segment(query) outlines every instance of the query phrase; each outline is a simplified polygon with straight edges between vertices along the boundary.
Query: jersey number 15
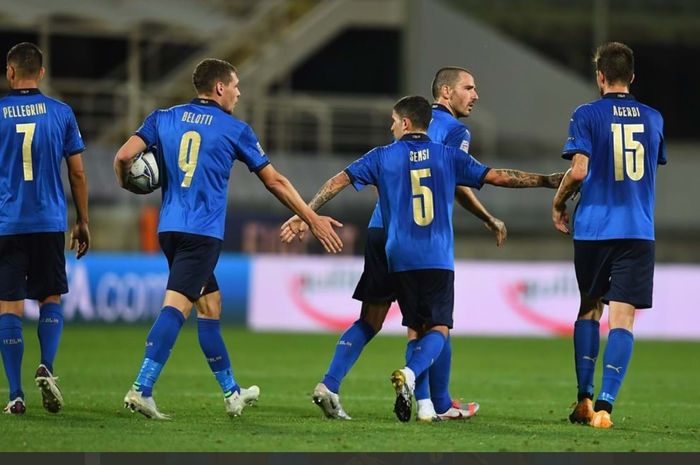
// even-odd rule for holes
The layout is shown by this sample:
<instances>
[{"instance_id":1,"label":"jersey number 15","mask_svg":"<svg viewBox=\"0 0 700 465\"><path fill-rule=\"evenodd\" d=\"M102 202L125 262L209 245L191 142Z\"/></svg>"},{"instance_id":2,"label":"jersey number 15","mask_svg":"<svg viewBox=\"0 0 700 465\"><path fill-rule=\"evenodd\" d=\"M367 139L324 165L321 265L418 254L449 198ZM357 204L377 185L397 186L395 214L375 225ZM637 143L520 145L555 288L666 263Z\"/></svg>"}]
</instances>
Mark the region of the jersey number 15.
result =
<instances>
[{"instance_id":1,"label":"jersey number 15","mask_svg":"<svg viewBox=\"0 0 700 465\"><path fill-rule=\"evenodd\" d=\"M614 123L611 125L613 136L613 147L614 171L615 181L623 181L625 172L631 180L636 181L640 180L644 174L644 161L645 149L641 142L634 139L634 134L643 134L645 129L643 124L628 124Z\"/></svg>"}]
</instances>

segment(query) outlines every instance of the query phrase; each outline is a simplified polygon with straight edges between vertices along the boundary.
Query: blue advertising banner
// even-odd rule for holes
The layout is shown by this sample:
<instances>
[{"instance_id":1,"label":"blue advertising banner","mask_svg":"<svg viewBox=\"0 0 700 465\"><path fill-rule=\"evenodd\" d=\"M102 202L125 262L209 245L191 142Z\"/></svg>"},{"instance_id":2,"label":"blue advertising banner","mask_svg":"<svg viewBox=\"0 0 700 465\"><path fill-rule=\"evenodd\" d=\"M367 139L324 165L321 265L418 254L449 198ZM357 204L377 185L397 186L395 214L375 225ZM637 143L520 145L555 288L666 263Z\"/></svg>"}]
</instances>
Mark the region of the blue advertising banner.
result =
<instances>
[{"instance_id":1,"label":"blue advertising banner","mask_svg":"<svg viewBox=\"0 0 700 465\"><path fill-rule=\"evenodd\" d=\"M63 310L66 321L73 321L114 323L148 323L154 320L161 308L168 277L167 261L163 255L155 254L91 253L77 261L72 255L67 257L67 269L69 293L63 296ZM220 258L215 273L222 292L222 321L232 323L245 323L249 289L250 261L246 256L223 254ZM37 319L39 313L36 301L27 300L24 314L31 319Z\"/></svg>"}]
</instances>

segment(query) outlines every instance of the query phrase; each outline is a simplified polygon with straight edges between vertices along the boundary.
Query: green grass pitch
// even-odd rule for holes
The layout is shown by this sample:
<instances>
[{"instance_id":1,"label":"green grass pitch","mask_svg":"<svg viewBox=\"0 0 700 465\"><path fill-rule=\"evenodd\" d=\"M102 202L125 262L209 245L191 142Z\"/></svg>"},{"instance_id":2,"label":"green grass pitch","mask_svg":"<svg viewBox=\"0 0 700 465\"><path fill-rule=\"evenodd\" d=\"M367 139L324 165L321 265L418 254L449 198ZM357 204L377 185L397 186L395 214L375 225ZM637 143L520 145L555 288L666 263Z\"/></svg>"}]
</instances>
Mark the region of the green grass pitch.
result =
<instances>
[{"instance_id":1,"label":"green grass pitch","mask_svg":"<svg viewBox=\"0 0 700 465\"><path fill-rule=\"evenodd\" d=\"M483 406L478 416L470 420L431 424L399 423L392 413L394 395L388 379L392 370L403 365L404 338L379 335L372 341L343 385L341 397L353 420L348 422L326 420L310 399L311 390L323 374L335 345L336 335L258 334L235 328L224 329L237 380L243 385L258 384L262 391L259 405L245 410L242 417L231 419L226 416L218 387L198 347L195 325L190 322L184 329L154 392L160 409L175 418L169 422L149 421L122 408L122 400L140 365L147 327L66 325L56 369L67 405L55 416L44 411L32 378L38 358L35 327L26 325L23 379L28 410L24 416L0 415L0 451L432 451L700 451L700 403L698 396L700 373L696 364L700 343L637 341L631 365L613 414L614 428L606 431L569 423L567 418L575 393L571 340L453 337L453 367L451 387L452 396L478 400ZM0 384L2 401L8 397L4 376Z\"/></svg>"}]
</instances>

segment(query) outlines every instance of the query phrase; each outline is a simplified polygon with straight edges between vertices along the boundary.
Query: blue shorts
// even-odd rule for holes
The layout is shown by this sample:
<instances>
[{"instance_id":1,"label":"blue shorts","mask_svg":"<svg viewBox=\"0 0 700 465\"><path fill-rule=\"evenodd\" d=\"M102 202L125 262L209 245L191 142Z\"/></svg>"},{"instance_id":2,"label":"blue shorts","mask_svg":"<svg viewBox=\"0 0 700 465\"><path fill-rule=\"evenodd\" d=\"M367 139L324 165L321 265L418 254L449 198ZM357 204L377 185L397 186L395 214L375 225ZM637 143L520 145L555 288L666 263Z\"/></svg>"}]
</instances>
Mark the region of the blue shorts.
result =
<instances>
[{"instance_id":1,"label":"blue shorts","mask_svg":"<svg viewBox=\"0 0 700 465\"><path fill-rule=\"evenodd\" d=\"M454 290L454 274L453 270L437 269L424 269L393 273L391 277L398 296L398 302L403 316L402 325L419 331L426 330L436 325L443 325L453 328Z\"/></svg>"},{"instance_id":2,"label":"blue shorts","mask_svg":"<svg viewBox=\"0 0 700 465\"><path fill-rule=\"evenodd\" d=\"M32 233L4 236L0 236L0 300L9 301L18 301L27 298L31 299L42 300L49 296L64 294L68 292L65 255L65 234L61 232L48 232L44 233Z\"/></svg>"},{"instance_id":3,"label":"blue shorts","mask_svg":"<svg viewBox=\"0 0 700 465\"><path fill-rule=\"evenodd\" d=\"M170 272L166 289L178 292L186 296L190 301L194 302L202 296L220 290L214 274L214 270L217 264L222 246L222 241L214 237L178 232L161 232L159 236L160 245L168 261Z\"/></svg>"},{"instance_id":4,"label":"blue shorts","mask_svg":"<svg viewBox=\"0 0 700 465\"><path fill-rule=\"evenodd\" d=\"M353 299L369 303L389 303L396 300L396 294L394 290L392 281L389 276L388 269L388 265L385 252L386 235L384 228L369 228L367 231L367 238L365 246L364 270L353 294Z\"/></svg>"},{"instance_id":5,"label":"blue shorts","mask_svg":"<svg viewBox=\"0 0 700 465\"><path fill-rule=\"evenodd\" d=\"M652 304L653 282L655 255L655 241L630 239L621 239L617 240L585 241L574 240L574 261L579 290L591 298L595 299L600 298L606 305L611 301L627 303L638 309L650 308Z\"/></svg>"}]
</instances>

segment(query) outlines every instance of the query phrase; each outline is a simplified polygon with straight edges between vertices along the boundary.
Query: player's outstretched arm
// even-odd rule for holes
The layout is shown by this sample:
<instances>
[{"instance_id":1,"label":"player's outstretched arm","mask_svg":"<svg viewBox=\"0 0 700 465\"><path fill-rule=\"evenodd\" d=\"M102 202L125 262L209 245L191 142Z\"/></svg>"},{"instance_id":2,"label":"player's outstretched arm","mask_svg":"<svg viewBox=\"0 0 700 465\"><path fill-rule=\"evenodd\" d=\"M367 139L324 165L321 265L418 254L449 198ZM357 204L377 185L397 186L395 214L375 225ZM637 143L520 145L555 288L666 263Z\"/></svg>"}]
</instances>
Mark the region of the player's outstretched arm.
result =
<instances>
[{"instance_id":1,"label":"player's outstretched arm","mask_svg":"<svg viewBox=\"0 0 700 465\"><path fill-rule=\"evenodd\" d=\"M341 240L333 228L333 226L342 227L341 223L330 217L322 217L316 214L303 200L289 180L276 170L270 163L257 173L260 179L268 190L284 205L294 212L305 222L308 224L311 231L314 235L322 244L327 252L337 253L341 251L343 245Z\"/></svg>"},{"instance_id":2,"label":"player's outstretched arm","mask_svg":"<svg viewBox=\"0 0 700 465\"><path fill-rule=\"evenodd\" d=\"M75 225L71 228L70 237L70 249L76 251L76 258L79 259L87 253L90 245L90 235L88 226L89 222L88 207L88 187L81 154L76 154L67 158L67 164L69 181L77 216Z\"/></svg>"},{"instance_id":3,"label":"player's outstretched arm","mask_svg":"<svg viewBox=\"0 0 700 465\"><path fill-rule=\"evenodd\" d=\"M569 223L570 218L566 208L566 201L572 197L577 191L588 173L588 157L582 154L575 154L572 160L572 166L565 174L553 199L552 212L552 220L556 229L565 234L570 234Z\"/></svg>"},{"instance_id":4,"label":"player's outstretched arm","mask_svg":"<svg viewBox=\"0 0 700 465\"><path fill-rule=\"evenodd\" d=\"M557 189L565 173L555 173L547 175L526 172L518 170L508 169L490 169L484 179L484 183L502 187L515 188L524 188L543 187Z\"/></svg>"},{"instance_id":5,"label":"player's outstretched arm","mask_svg":"<svg viewBox=\"0 0 700 465\"><path fill-rule=\"evenodd\" d=\"M314 211L318 211L322 206L334 197L346 187L350 184L350 180L344 170L327 180L309 203L309 207ZM280 238L283 243L290 243L297 235L300 241L309 227L296 215L286 221L281 227Z\"/></svg>"},{"instance_id":6,"label":"player's outstretched arm","mask_svg":"<svg viewBox=\"0 0 700 465\"><path fill-rule=\"evenodd\" d=\"M455 192L455 198L459 205L483 221L486 228L495 234L497 246L501 246L507 238L507 230L504 222L490 214L479 200L471 189L465 186L457 186Z\"/></svg>"},{"instance_id":7,"label":"player's outstretched arm","mask_svg":"<svg viewBox=\"0 0 700 465\"><path fill-rule=\"evenodd\" d=\"M146 143L138 136L131 136L118 151L115 157L114 164L114 170L119 186L126 189L126 178L132 163L138 154L144 151L147 147Z\"/></svg>"}]
</instances>

